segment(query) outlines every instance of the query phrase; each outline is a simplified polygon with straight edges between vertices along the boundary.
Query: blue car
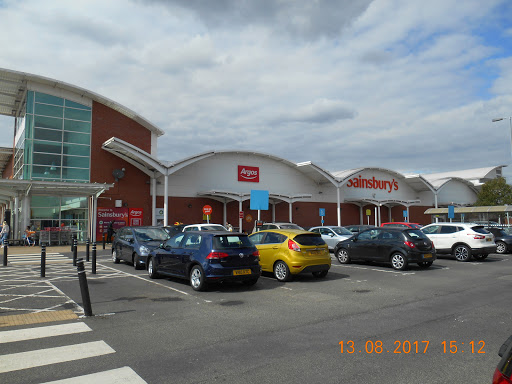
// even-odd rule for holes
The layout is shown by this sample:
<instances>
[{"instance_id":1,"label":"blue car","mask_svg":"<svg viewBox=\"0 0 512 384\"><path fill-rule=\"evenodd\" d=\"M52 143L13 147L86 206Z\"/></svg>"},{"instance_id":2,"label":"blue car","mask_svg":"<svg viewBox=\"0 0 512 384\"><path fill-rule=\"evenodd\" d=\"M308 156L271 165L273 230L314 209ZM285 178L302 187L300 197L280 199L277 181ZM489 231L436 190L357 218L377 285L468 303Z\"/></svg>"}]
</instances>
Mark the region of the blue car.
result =
<instances>
[{"instance_id":1,"label":"blue car","mask_svg":"<svg viewBox=\"0 0 512 384\"><path fill-rule=\"evenodd\" d=\"M150 251L169 239L168 233L160 227L142 226L135 226L133 227L124 227L118 230L112 245L112 261L117 264L122 260L132 263L135 269L143 269L146 264L147 257Z\"/></svg>"},{"instance_id":2,"label":"blue car","mask_svg":"<svg viewBox=\"0 0 512 384\"><path fill-rule=\"evenodd\" d=\"M147 269L150 278L156 278L162 275L188 279L192 288L197 291L205 290L209 282L238 281L248 286L255 285L261 274L261 268L259 262L259 253L257 249L251 242L246 234L223 231L191 231L177 234L150 252L147 261Z\"/></svg>"}]
</instances>

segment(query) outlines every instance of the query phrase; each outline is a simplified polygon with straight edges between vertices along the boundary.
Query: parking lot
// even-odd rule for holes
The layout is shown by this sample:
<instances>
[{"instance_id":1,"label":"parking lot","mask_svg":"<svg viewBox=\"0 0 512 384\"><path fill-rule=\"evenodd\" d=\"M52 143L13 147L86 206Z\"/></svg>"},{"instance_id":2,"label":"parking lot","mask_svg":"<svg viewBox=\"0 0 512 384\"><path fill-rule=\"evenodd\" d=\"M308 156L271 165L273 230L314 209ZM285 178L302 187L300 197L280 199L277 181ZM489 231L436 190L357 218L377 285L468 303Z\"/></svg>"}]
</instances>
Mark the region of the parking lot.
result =
<instances>
[{"instance_id":1,"label":"parking lot","mask_svg":"<svg viewBox=\"0 0 512 384\"><path fill-rule=\"evenodd\" d=\"M113 264L106 250L99 253L98 275L87 274L94 316L81 319L93 330L86 336L60 336L59 341L49 340L40 344L52 346L92 340L106 342L116 353L73 361L0 374L0 381L14 383L50 381L127 367L148 383L246 382L251 383L290 382L333 383L403 383L490 382L498 358L497 351L505 339L512 334L511 313L512 264L510 255L491 255L484 261L458 262L451 258L439 258L430 269L421 269L414 265L404 272L393 270L389 265L359 264L340 265L335 259L326 279L318 279L310 275L299 276L289 283L281 283L265 273L255 286L248 288L235 283L212 286L207 292L194 292L186 281L171 278L149 279L145 270L135 270L129 263ZM68 298L67 307L80 311L82 303L74 266L48 266L47 279ZM3 354L20 353L33 347L29 342L4 344ZM7 269L27 270L37 274L36 266L14 266Z\"/></svg>"}]
</instances>

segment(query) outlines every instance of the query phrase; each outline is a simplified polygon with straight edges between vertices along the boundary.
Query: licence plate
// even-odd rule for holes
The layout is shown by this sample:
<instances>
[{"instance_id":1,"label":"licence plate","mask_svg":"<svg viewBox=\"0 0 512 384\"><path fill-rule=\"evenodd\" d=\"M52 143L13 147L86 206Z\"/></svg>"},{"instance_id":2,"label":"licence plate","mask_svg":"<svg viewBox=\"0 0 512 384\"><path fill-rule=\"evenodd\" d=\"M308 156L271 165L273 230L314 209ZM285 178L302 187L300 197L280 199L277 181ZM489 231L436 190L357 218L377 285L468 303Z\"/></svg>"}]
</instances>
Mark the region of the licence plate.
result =
<instances>
[{"instance_id":1,"label":"licence plate","mask_svg":"<svg viewBox=\"0 0 512 384\"><path fill-rule=\"evenodd\" d=\"M239 270L233 270L233 275L247 275L251 274L251 269L243 269Z\"/></svg>"},{"instance_id":2,"label":"licence plate","mask_svg":"<svg viewBox=\"0 0 512 384\"><path fill-rule=\"evenodd\" d=\"M431 258L432 256L432 254L424 254L423 257L426 258Z\"/></svg>"},{"instance_id":3,"label":"licence plate","mask_svg":"<svg viewBox=\"0 0 512 384\"><path fill-rule=\"evenodd\" d=\"M490 238L486 238L486 242L487 240L488 242L493 240Z\"/></svg>"}]
</instances>

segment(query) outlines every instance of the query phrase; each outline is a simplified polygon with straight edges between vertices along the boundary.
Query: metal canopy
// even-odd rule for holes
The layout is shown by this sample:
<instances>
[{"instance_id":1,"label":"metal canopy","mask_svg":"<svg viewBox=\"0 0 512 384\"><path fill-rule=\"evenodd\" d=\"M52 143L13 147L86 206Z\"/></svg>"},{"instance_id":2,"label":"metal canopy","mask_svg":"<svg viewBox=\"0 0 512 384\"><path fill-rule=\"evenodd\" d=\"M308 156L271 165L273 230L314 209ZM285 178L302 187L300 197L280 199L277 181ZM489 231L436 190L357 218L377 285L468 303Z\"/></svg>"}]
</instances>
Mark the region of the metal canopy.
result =
<instances>
[{"instance_id":1,"label":"metal canopy","mask_svg":"<svg viewBox=\"0 0 512 384\"><path fill-rule=\"evenodd\" d=\"M18 195L31 193L33 195L46 195L69 196L98 196L115 185L114 184L84 183L54 182L42 181L20 180L6 179L0 179L0 197L5 196L14 197Z\"/></svg>"},{"instance_id":2,"label":"metal canopy","mask_svg":"<svg viewBox=\"0 0 512 384\"><path fill-rule=\"evenodd\" d=\"M491 213L489 212L497 213L501 213L512 212L512 206L505 205L503 206L488 206L466 207L454 207L454 213ZM432 215L435 214L448 214L448 208L429 208L423 213Z\"/></svg>"}]
</instances>

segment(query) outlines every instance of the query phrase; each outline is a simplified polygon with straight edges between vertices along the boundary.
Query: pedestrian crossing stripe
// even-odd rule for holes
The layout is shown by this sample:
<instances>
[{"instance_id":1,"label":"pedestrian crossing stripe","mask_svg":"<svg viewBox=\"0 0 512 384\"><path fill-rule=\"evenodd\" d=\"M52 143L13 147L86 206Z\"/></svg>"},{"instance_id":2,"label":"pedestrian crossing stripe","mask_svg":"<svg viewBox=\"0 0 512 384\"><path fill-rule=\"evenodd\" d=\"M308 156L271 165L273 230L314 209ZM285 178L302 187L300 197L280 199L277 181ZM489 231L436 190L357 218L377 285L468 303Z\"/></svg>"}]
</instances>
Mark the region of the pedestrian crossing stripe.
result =
<instances>
[{"instance_id":1,"label":"pedestrian crossing stripe","mask_svg":"<svg viewBox=\"0 0 512 384\"><path fill-rule=\"evenodd\" d=\"M41 384L79 384L102 383L142 384L148 383L129 367L123 367L121 368L105 371L66 379L43 383Z\"/></svg>"},{"instance_id":2,"label":"pedestrian crossing stripe","mask_svg":"<svg viewBox=\"0 0 512 384\"><path fill-rule=\"evenodd\" d=\"M41 261L41 254L19 254L15 255L8 256L8 260L9 264L13 265L32 264L39 264ZM65 262L68 263L73 261L65 255L58 253L47 253L45 258L47 263L61 262L61 263Z\"/></svg>"},{"instance_id":3,"label":"pedestrian crossing stripe","mask_svg":"<svg viewBox=\"0 0 512 384\"><path fill-rule=\"evenodd\" d=\"M30 340L48 337L58 336L93 331L85 323L81 322L69 323L57 325L38 327L33 328L12 330L0 332L0 344L13 342Z\"/></svg>"},{"instance_id":4,"label":"pedestrian crossing stripe","mask_svg":"<svg viewBox=\"0 0 512 384\"><path fill-rule=\"evenodd\" d=\"M8 372L31 368L76 360L110 354L116 351L103 341L90 342L64 346L51 348L42 349L4 355L0 355L0 373Z\"/></svg>"}]
</instances>

